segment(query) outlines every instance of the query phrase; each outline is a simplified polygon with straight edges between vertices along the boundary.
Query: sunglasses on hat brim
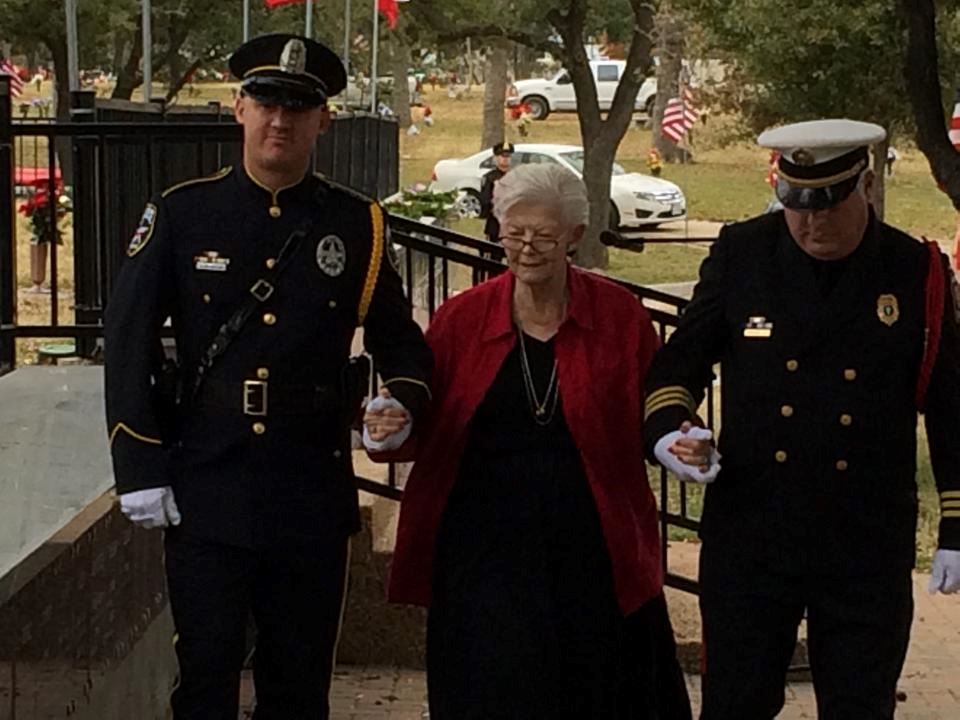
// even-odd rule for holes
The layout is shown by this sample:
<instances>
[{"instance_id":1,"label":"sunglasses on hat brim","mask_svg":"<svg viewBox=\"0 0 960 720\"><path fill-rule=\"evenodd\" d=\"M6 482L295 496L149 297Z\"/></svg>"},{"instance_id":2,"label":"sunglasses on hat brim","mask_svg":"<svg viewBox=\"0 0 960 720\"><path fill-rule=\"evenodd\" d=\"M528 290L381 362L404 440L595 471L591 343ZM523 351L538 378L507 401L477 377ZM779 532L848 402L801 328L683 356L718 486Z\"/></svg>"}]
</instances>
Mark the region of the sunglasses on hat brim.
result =
<instances>
[{"instance_id":1,"label":"sunglasses on hat brim","mask_svg":"<svg viewBox=\"0 0 960 720\"><path fill-rule=\"evenodd\" d=\"M823 187L799 187L782 178L778 178L775 191L777 198L785 208L796 210L824 210L836 206L848 198L856 188L862 175L858 175L836 184Z\"/></svg>"}]
</instances>

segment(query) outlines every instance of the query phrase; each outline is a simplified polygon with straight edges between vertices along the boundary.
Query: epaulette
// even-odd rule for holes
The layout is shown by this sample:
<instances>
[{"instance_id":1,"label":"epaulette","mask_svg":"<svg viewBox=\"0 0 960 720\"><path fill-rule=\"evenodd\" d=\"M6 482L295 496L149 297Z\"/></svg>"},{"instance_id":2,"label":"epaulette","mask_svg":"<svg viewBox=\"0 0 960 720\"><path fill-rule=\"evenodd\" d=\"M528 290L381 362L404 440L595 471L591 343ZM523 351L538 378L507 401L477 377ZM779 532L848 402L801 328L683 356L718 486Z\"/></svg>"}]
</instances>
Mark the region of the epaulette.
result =
<instances>
[{"instance_id":1,"label":"epaulette","mask_svg":"<svg viewBox=\"0 0 960 720\"><path fill-rule=\"evenodd\" d=\"M232 166L226 166L212 175L194 178L180 182L168 188L162 192L161 197L165 198L174 192L181 189L202 183L217 181L226 177L232 172Z\"/></svg>"},{"instance_id":2,"label":"epaulette","mask_svg":"<svg viewBox=\"0 0 960 720\"><path fill-rule=\"evenodd\" d=\"M368 204L377 202L376 199L347 186L332 180L320 173L315 173L315 177L335 190L340 191L356 199Z\"/></svg>"}]
</instances>

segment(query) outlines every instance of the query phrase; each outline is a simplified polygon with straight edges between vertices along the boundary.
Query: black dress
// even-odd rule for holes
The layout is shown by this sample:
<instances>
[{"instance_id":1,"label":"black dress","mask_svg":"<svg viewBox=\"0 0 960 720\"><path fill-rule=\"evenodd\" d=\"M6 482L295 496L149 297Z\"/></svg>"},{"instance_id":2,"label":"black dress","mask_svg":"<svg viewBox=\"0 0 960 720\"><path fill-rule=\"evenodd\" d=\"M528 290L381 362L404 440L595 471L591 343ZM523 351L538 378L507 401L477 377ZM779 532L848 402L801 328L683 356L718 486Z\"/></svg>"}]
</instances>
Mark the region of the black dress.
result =
<instances>
[{"instance_id":1,"label":"black dress","mask_svg":"<svg viewBox=\"0 0 960 720\"><path fill-rule=\"evenodd\" d=\"M567 427L559 399L549 424L538 425L524 390L519 342L507 359L472 420L468 446L439 531L428 633L428 684L431 720L612 720L654 717L630 706L640 680L641 664L624 641L624 621L617 605L610 562L597 511L577 449ZM537 397L542 398L548 386L554 360L552 343L524 337Z\"/></svg>"}]
</instances>

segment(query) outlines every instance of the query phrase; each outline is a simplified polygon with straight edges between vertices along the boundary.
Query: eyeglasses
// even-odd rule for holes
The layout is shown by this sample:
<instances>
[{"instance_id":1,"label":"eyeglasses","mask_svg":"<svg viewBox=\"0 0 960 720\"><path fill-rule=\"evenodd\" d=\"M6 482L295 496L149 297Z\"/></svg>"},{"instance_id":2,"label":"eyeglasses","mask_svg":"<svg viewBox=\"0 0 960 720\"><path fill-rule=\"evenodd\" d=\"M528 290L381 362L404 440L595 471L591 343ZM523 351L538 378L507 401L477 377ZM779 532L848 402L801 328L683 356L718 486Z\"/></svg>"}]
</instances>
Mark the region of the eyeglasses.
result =
<instances>
[{"instance_id":1,"label":"eyeglasses","mask_svg":"<svg viewBox=\"0 0 960 720\"><path fill-rule=\"evenodd\" d=\"M513 251L522 251L525 247L529 247L531 251L536 254L540 254L548 252L556 248L559 244L562 235L558 237L544 236L537 236L527 241L524 236L510 235L501 236L500 241L505 249Z\"/></svg>"}]
</instances>

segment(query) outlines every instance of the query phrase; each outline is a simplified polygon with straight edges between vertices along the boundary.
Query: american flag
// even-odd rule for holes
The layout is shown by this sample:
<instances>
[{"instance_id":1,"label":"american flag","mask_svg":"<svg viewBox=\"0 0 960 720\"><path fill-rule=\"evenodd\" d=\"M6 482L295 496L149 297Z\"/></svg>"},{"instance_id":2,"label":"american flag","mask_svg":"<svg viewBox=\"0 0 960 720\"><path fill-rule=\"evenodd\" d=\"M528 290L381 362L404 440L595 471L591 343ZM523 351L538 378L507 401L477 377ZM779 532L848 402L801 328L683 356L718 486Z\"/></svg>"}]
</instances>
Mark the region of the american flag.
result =
<instances>
[{"instance_id":1,"label":"american flag","mask_svg":"<svg viewBox=\"0 0 960 720\"><path fill-rule=\"evenodd\" d=\"M699 112L695 109L693 94L689 87L684 87L681 98L673 98L667 101L661 125L662 134L677 144L694 125L699 116Z\"/></svg>"},{"instance_id":2,"label":"american flag","mask_svg":"<svg viewBox=\"0 0 960 720\"><path fill-rule=\"evenodd\" d=\"M17 97L21 95L24 87L24 83L19 76L15 67L9 59L0 60L0 74L5 74L11 77L11 81L10 86L13 97Z\"/></svg>"},{"instance_id":3,"label":"american flag","mask_svg":"<svg viewBox=\"0 0 960 720\"><path fill-rule=\"evenodd\" d=\"M960 153L960 87L957 91L952 117L950 121L949 132L949 138L955 149Z\"/></svg>"}]
</instances>

